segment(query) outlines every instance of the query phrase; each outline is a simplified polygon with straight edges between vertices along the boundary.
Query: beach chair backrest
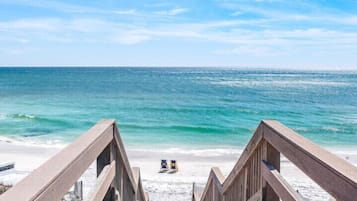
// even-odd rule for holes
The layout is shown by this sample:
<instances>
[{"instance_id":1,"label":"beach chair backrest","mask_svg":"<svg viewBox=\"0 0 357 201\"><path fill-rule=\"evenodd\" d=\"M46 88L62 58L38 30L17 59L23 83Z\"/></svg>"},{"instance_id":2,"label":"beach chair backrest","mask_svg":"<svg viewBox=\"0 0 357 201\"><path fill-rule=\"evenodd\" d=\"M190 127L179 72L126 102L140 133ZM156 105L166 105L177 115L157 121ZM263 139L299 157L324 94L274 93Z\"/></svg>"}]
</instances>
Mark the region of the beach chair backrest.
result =
<instances>
[{"instance_id":1,"label":"beach chair backrest","mask_svg":"<svg viewBox=\"0 0 357 201\"><path fill-rule=\"evenodd\" d=\"M161 160L161 168L167 168L167 161L165 160Z\"/></svg>"},{"instance_id":2,"label":"beach chair backrest","mask_svg":"<svg viewBox=\"0 0 357 201\"><path fill-rule=\"evenodd\" d=\"M171 160L171 169L176 169L176 160Z\"/></svg>"}]
</instances>

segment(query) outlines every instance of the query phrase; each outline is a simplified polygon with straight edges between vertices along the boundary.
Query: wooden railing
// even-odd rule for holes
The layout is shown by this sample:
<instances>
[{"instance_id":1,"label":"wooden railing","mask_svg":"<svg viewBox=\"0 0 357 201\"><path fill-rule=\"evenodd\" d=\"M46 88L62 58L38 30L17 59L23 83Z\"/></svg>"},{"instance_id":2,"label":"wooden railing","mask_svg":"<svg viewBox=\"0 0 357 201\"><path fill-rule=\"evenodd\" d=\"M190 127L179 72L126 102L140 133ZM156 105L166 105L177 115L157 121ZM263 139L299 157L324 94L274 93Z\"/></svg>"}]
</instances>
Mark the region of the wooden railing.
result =
<instances>
[{"instance_id":1,"label":"wooden railing","mask_svg":"<svg viewBox=\"0 0 357 201\"><path fill-rule=\"evenodd\" d=\"M117 127L114 120L104 120L99 122L74 142L61 151L5 193L0 196L0 201L60 201L66 193L96 159L97 177L95 186L89 197L88 201L100 201L98 200L109 201L119 200L128 201L148 201L148 196L144 193L138 168L131 168Z\"/></svg>"},{"instance_id":2,"label":"wooden railing","mask_svg":"<svg viewBox=\"0 0 357 201\"><path fill-rule=\"evenodd\" d=\"M272 201L299 201L304 199L288 184L280 174L280 154L282 154L338 201L351 201L357 199L357 168L346 161L334 155L308 140L276 121L270 120L261 122L252 138L246 147L230 174L225 179L218 167L212 168L208 181L202 194L196 191L195 185L193 188L192 201L259 201L263 200Z\"/></svg>"}]
</instances>

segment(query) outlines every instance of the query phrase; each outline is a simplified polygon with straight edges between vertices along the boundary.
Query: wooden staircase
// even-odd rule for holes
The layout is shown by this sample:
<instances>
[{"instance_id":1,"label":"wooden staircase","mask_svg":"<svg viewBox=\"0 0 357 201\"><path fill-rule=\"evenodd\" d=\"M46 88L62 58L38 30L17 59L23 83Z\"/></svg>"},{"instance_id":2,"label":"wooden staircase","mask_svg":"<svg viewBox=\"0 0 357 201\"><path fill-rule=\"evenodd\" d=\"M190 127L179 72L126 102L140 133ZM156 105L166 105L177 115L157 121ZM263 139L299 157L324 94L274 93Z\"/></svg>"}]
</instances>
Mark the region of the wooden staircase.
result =
<instances>
[{"instance_id":1,"label":"wooden staircase","mask_svg":"<svg viewBox=\"0 0 357 201\"><path fill-rule=\"evenodd\" d=\"M280 200L287 201L303 200L301 196L288 184L280 174L280 158L282 154L338 201L352 201L357 200L357 168L313 143L276 121L262 121L230 174L226 179L217 167L212 168L206 185L203 192L198 192L193 184L192 201L276 201ZM148 194L144 192L141 181L139 168L131 168L118 129L114 120L102 120L75 141L57 154L9 190L0 196L0 201L59 201L95 160L96 164L96 184L88 199L90 201L149 201Z\"/></svg>"},{"instance_id":2,"label":"wooden staircase","mask_svg":"<svg viewBox=\"0 0 357 201\"><path fill-rule=\"evenodd\" d=\"M149 201L148 194L144 193L141 181L139 168L131 168L117 127L114 120L102 120L75 141L57 154L9 190L0 196L0 201L59 201L95 160L96 162L96 170L97 176L95 188L90 195L88 201L115 201L119 200L124 201Z\"/></svg>"},{"instance_id":3,"label":"wooden staircase","mask_svg":"<svg viewBox=\"0 0 357 201\"><path fill-rule=\"evenodd\" d=\"M266 120L261 122L230 174L225 178L218 167L212 168L207 182L203 192L198 192L193 184L192 201L277 201L281 200L286 201L302 201L303 199L285 180L280 174L280 158L282 154L338 201L352 201L357 200L357 168L351 164L329 152L276 121L270 120Z\"/></svg>"}]
</instances>

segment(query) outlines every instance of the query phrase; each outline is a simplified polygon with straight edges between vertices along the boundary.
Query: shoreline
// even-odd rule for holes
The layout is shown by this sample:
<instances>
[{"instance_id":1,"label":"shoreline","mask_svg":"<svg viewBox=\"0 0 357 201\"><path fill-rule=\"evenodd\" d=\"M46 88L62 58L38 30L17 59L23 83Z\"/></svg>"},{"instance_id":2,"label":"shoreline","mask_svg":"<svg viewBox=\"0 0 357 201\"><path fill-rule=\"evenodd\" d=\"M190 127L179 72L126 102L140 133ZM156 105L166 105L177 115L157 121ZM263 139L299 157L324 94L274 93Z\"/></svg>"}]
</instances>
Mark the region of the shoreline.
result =
<instances>
[{"instance_id":1,"label":"shoreline","mask_svg":"<svg viewBox=\"0 0 357 201\"><path fill-rule=\"evenodd\" d=\"M233 150L227 149L226 154L223 149L201 150L187 150L183 152L173 148L168 150L152 149L137 149L128 147L126 150L130 163L131 167L139 167L144 188L149 193L151 200L158 201L172 199L173 193L176 200L189 200L191 197L192 183L195 182L198 188L203 188L207 180L212 167L219 167L225 177L228 175L238 160L241 153L239 149ZM9 184L15 184L61 150L61 147L54 147L30 144L2 141L0 140L0 161L7 162L15 162L15 170L11 170L6 174L0 172L0 183ZM330 197L322 190L318 186L291 163L282 156L281 165L281 173L288 182L303 195L310 195L309 200L325 200ZM158 173L161 159L176 159L179 167L179 172L175 174ZM90 187L94 185L95 181L95 165L92 165L83 175L80 180L84 180L84 196L90 191ZM328 149L333 153L355 165L357 165L357 150L344 150ZM204 155L204 153L211 150L212 154ZM218 153L213 153L218 150Z\"/></svg>"},{"instance_id":2,"label":"shoreline","mask_svg":"<svg viewBox=\"0 0 357 201\"><path fill-rule=\"evenodd\" d=\"M148 145L137 148L138 145L124 145L128 155L132 153L134 158L140 157L140 153L147 153L156 154L160 153L163 155L168 155L173 154L181 156L192 156L205 158L219 160L223 157L227 160L227 157L231 159L235 157L240 155L244 150L245 146L241 147L235 146L229 146L197 145L198 146L192 145L193 146L185 145L180 145L170 144L172 145L159 146L154 149ZM43 149L56 150L60 150L64 148L72 142L58 142L54 143L54 142L49 143L41 141L26 141L25 138L21 140L5 136L0 136L0 145L8 146L13 145L19 147L29 148L33 147L34 150ZM357 158L354 156L357 156L357 145L335 145L333 146L321 145L314 143L326 150L340 157L357 166ZM0 146L0 150L7 150Z\"/></svg>"}]
</instances>

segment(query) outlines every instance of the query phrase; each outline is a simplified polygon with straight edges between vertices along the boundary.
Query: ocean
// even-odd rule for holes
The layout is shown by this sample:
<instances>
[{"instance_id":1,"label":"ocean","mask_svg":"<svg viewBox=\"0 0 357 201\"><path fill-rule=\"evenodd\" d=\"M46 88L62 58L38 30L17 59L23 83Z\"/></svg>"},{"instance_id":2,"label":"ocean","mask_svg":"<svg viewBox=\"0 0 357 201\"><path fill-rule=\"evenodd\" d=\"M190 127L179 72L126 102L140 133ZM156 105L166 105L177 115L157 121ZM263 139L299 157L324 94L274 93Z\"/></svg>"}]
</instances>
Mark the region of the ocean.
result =
<instances>
[{"instance_id":1,"label":"ocean","mask_svg":"<svg viewBox=\"0 0 357 201\"><path fill-rule=\"evenodd\" d=\"M54 146L71 142L101 119L116 119L123 139L126 146L145 149L154 148L174 148L178 150L213 149L237 148L242 149L247 143L262 119L276 119L316 143L326 147L357 147L357 72L338 72L278 70L263 70L208 68L136 68L126 67L116 68L58 67L36 68L29 67L15 68L0 68L0 137L16 141Z\"/></svg>"}]
</instances>

